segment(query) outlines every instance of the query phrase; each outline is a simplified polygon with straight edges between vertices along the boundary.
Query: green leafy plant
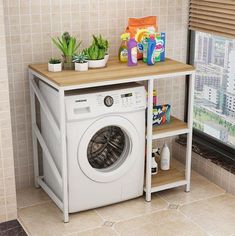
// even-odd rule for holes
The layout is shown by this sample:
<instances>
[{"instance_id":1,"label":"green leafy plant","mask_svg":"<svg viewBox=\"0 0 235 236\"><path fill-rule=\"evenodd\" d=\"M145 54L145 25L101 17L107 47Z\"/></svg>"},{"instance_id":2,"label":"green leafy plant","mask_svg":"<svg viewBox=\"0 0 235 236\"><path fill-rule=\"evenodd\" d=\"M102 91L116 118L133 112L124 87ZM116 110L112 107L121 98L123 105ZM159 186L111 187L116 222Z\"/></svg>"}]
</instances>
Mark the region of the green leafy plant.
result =
<instances>
[{"instance_id":1,"label":"green leafy plant","mask_svg":"<svg viewBox=\"0 0 235 236\"><path fill-rule=\"evenodd\" d=\"M53 57L49 59L49 63L52 64L60 64L61 62L61 60L57 58L53 58Z\"/></svg>"},{"instance_id":2,"label":"green leafy plant","mask_svg":"<svg viewBox=\"0 0 235 236\"><path fill-rule=\"evenodd\" d=\"M88 58L87 55L83 52L79 53L78 55L74 55L73 58L73 62L80 63L86 63Z\"/></svg>"},{"instance_id":3,"label":"green leafy plant","mask_svg":"<svg viewBox=\"0 0 235 236\"><path fill-rule=\"evenodd\" d=\"M83 53L88 56L86 57L90 60L99 60L104 59L104 57L107 52L109 45L108 41L101 36L102 35L97 36L93 35L93 41L90 47L87 48L83 50Z\"/></svg>"},{"instance_id":4,"label":"green leafy plant","mask_svg":"<svg viewBox=\"0 0 235 236\"><path fill-rule=\"evenodd\" d=\"M63 57L68 57L68 56L72 58L72 56L76 54L79 47L81 43L81 41L77 41L77 39L73 36L69 36L71 35L67 32L64 32L60 39L59 37L56 38L52 38L52 41L61 52Z\"/></svg>"}]
</instances>

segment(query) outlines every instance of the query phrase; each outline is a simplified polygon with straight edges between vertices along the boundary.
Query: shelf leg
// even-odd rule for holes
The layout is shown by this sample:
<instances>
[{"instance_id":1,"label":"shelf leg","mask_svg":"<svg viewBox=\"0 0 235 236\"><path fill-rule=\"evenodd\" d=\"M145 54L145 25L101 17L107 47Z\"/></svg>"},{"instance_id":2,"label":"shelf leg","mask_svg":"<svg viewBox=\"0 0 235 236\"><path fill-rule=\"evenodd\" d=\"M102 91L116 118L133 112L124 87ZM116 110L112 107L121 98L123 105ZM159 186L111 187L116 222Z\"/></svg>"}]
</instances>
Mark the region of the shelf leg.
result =
<instances>
[{"instance_id":1,"label":"shelf leg","mask_svg":"<svg viewBox=\"0 0 235 236\"><path fill-rule=\"evenodd\" d=\"M146 185L145 183L146 189L146 201L151 201L151 168L152 150L152 123L153 105L153 80L148 80L148 95L147 114L147 145L146 156L147 154L146 163Z\"/></svg>"},{"instance_id":2,"label":"shelf leg","mask_svg":"<svg viewBox=\"0 0 235 236\"><path fill-rule=\"evenodd\" d=\"M191 173L191 168L192 150L192 137L193 119L193 114L194 96L194 87L195 73L193 73L193 74L189 76L189 89L188 108L188 126L190 131L187 135L187 140L186 159L186 166L185 175L187 182L186 186L185 191L188 192L190 191Z\"/></svg>"},{"instance_id":3,"label":"shelf leg","mask_svg":"<svg viewBox=\"0 0 235 236\"><path fill-rule=\"evenodd\" d=\"M60 127L61 143L62 163L62 182L63 202L63 219L65 223L69 222L68 202L68 190L67 167L67 163L66 136L66 130L65 109L64 92L63 88L60 88L59 90L60 104Z\"/></svg>"},{"instance_id":4,"label":"shelf leg","mask_svg":"<svg viewBox=\"0 0 235 236\"><path fill-rule=\"evenodd\" d=\"M36 134L35 135L34 130L33 128L35 124L36 126L36 116L35 99L35 94L31 85L31 83L34 78L33 73L32 75L31 70L29 70L29 80L30 94L31 112L32 133L33 151L33 158L34 176L34 184L36 188L38 188L40 187L38 183L39 170L38 157L38 146Z\"/></svg>"}]
</instances>

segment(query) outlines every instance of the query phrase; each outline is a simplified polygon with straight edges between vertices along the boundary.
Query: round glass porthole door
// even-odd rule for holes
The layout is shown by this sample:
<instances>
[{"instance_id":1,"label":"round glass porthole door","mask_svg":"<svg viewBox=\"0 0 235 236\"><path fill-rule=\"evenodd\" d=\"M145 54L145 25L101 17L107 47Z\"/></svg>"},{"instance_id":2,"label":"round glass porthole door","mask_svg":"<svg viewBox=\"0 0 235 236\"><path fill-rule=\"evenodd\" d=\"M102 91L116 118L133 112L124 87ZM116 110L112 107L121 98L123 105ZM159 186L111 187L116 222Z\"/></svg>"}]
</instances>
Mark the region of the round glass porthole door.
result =
<instances>
[{"instance_id":1,"label":"round glass porthole door","mask_svg":"<svg viewBox=\"0 0 235 236\"><path fill-rule=\"evenodd\" d=\"M127 156L130 147L130 143L127 135L124 130L117 126L106 126L95 133L91 139L88 145L87 151L87 155L88 161L92 167L100 171L110 171L114 168L118 168L123 162Z\"/></svg>"},{"instance_id":2,"label":"round glass porthole door","mask_svg":"<svg viewBox=\"0 0 235 236\"><path fill-rule=\"evenodd\" d=\"M139 142L139 136L137 131L131 122L124 118L120 116L108 116L95 121L84 133L82 137L78 146L78 163L84 174L91 179L98 182L110 182L121 177L124 174L131 169L134 164L137 154L138 156Z\"/></svg>"}]
</instances>

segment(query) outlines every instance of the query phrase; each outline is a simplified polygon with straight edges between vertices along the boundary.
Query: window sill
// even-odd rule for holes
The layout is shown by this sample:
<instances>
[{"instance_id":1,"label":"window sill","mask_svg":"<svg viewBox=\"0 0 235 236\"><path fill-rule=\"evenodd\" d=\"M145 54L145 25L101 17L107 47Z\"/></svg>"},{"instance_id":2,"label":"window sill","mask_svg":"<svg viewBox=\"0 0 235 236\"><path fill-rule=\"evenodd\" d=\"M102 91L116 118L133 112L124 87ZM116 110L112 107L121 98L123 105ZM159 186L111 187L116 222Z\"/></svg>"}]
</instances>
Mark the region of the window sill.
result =
<instances>
[{"instance_id":1,"label":"window sill","mask_svg":"<svg viewBox=\"0 0 235 236\"><path fill-rule=\"evenodd\" d=\"M228 171L233 174L235 174L235 167L234 162L225 158L224 157L223 155L215 151L211 150L206 146L202 144L197 143L195 140L193 140L192 151L206 159L210 160L210 161ZM182 135L178 138L177 137L176 142L181 145L186 146L186 140L187 142L186 136Z\"/></svg>"}]
</instances>

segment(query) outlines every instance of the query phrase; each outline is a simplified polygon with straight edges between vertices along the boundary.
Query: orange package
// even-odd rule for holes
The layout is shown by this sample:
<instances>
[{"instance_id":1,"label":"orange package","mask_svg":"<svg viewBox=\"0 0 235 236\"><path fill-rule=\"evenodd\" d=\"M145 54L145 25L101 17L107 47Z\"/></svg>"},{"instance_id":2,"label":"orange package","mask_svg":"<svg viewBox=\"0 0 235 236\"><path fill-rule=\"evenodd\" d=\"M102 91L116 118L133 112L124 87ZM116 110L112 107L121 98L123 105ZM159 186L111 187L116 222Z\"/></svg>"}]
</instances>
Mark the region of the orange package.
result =
<instances>
[{"instance_id":1,"label":"orange package","mask_svg":"<svg viewBox=\"0 0 235 236\"><path fill-rule=\"evenodd\" d=\"M130 33L130 38L134 37L137 42L137 57L138 59L142 59L143 55L143 46L142 42L143 38L148 36L151 32L153 33L158 31L157 21L157 17L155 16L147 16L149 17L139 18L129 18L128 23L128 25L126 29L126 32Z\"/></svg>"}]
</instances>

